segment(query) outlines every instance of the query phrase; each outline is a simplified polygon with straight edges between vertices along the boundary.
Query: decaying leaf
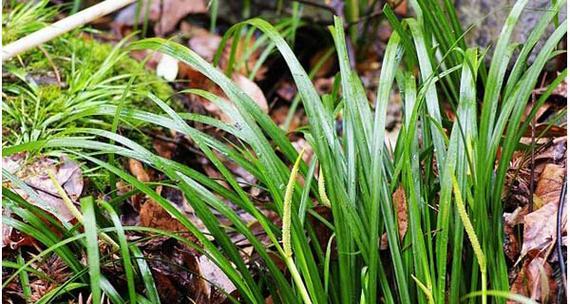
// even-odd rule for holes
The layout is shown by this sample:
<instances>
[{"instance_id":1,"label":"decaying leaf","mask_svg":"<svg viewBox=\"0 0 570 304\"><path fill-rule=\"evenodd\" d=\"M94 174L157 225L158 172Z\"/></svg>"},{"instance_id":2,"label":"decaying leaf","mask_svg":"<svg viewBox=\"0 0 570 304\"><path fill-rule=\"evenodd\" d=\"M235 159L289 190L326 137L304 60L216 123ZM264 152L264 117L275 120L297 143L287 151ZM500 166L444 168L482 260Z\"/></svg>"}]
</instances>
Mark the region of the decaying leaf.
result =
<instances>
[{"instance_id":1,"label":"decaying leaf","mask_svg":"<svg viewBox=\"0 0 570 304\"><path fill-rule=\"evenodd\" d=\"M145 13L148 9L148 20L155 23L154 28L155 34L162 36L174 30L180 20L190 14L207 13L208 9L204 0L152 0L151 2L147 1L141 1L143 5L139 8L140 12L137 21L137 3L133 4L120 11L113 23L115 28L126 26L132 26L135 24L142 24L145 19ZM150 8L147 6L150 2Z\"/></svg>"},{"instance_id":2,"label":"decaying leaf","mask_svg":"<svg viewBox=\"0 0 570 304\"><path fill-rule=\"evenodd\" d=\"M152 199L147 198L140 208L140 213L139 211L141 225L143 226L162 229L175 232L186 232L189 230L177 220L170 215L165 209ZM205 229L203 223L196 217L192 215L192 222L200 229ZM164 188L160 185L157 189L157 193L161 194ZM194 241L194 237L187 233L183 234ZM183 211L183 206L179 206L176 204L172 204Z\"/></svg>"},{"instance_id":3,"label":"decaying leaf","mask_svg":"<svg viewBox=\"0 0 570 304\"><path fill-rule=\"evenodd\" d=\"M553 277L553 269L538 250L535 250L528 254L530 258L525 261L522 266L511 286L511 292L525 296L542 303L551 303L555 298L556 291L558 287ZM509 304L513 304L518 303L513 301L508 301Z\"/></svg>"},{"instance_id":4,"label":"decaying leaf","mask_svg":"<svg viewBox=\"0 0 570 304\"><path fill-rule=\"evenodd\" d=\"M161 139L155 138L152 143L153 145L154 150L162 157L166 158L167 159L172 159L174 156L176 152L177 146L177 144L173 142L169 142Z\"/></svg>"},{"instance_id":5,"label":"decaying leaf","mask_svg":"<svg viewBox=\"0 0 570 304\"><path fill-rule=\"evenodd\" d=\"M521 251L521 258L532 249L543 250L551 245L556 239L557 217L558 203L563 180L566 171L563 167L553 164L547 164L539 178L535 193L536 197L544 204L541 208L529 214L524 217L524 224L523 243ZM562 227L565 227L566 216L564 212Z\"/></svg>"},{"instance_id":6,"label":"decaying leaf","mask_svg":"<svg viewBox=\"0 0 570 304\"><path fill-rule=\"evenodd\" d=\"M268 103L261 89L252 81L240 74L234 73L232 79L236 85L240 88L266 113L268 113ZM202 75L192 70L186 74L195 79L190 79L190 83L193 88L197 88L209 91L221 97L228 105L233 106L231 102L227 98L221 89L208 80L204 80ZM213 115L227 123L233 123L234 119L227 113L226 113L215 104L209 101L199 97L193 96L193 99L203 104L204 108Z\"/></svg>"},{"instance_id":7,"label":"decaying leaf","mask_svg":"<svg viewBox=\"0 0 570 304\"><path fill-rule=\"evenodd\" d=\"M185 22L181 22L181 31L190 37L188 41L188 46L194 51L208 62L212 62L215 54L222 39L219 35L214 34L207 30L199 27L193 26Z\"/></svg>"},{"instance_id":8,"label":"decaying leaf","mask_svg":"<svg viewBox=\"0 0 570 304\"><path fill-rule=\"evenodd\" d=\"M523 223L524 216L528 214L529 207L527 206L523 207L519 206L511 213L506 213L503 215L504 219L504 224L505 242L503 246L504 251L506 256L512 261L510 262L515 262L520 253L521 248L520 243L515 232L515 227L518 225Z\"/></svg>"},{"instance_id":9,"label":"decaying leaf","mask_svg":"<svg viewBox=\"0 0 570 304\"><path fill-rule=\"evenodd\" d=\"M129 171L141 182L148 182L151 180L150 176L145 169L143 165L140 161L133 159L129 159L128 162L129 167Z\"/></svg>"},{"instance_id":10,"label":"decaying leaf","mask_svg":"<svg viewBox=\"0 0 570 304\"><path fill-rule=\"evenodd\" d=\"M16 250L21 247L28 246L39 247L36 240L32 237L21 233L21 232L14 228L3 223L2 224L2 249L8 248L12 250ZM9 208L2 208L2 215L6 217L11 217L12 214Z\"/></svg>"},{"instance_id":11,"label":"decaying leaf","mask_svg":"<svg viewBox=\"0 0 570 304\"><path fill-rule=\"evenodd\" d=\"M220 268L209 259L203 255L199 259L199 265L201 273L205 280L209 283L210 287L210 291L208 293L211 299L213 295L222 293L230 294L236 290L236 288L234 285Z\"/></svg>"},{"instance_id":12,"label":"decaying leaf","mask_svg":"<svg viewBox=\"0 0 570 304\"><path fill-rule=\"evenodd\" d=\"M21 180L31 189L32 193L16 187L13 185L8 185L17 193L32 204L48 212L57 218L62 221L68 222L74 219L74 217L64 203L57 190L56 187L48 175L48 171L53 172L59 185L63 188L67 195L73 202L77 203L82 192L84 184L82 175L79 164L64 155L58 160L60 161L45 157L39 157L30 164L19 169L12 168L15 172L17 177ZM10 163L10 160L3 159L3 163Z\"/></svg>"},{"instance_id":13,"label":"decaying leaf","mask_svg":"<svg viewBox=\"0 0 570 304\"><path fill-rule=\"evenodd\" d=\"M554 202L558 202L563 181L564 177L566 173L566 168L555 164L547 164L539 178L535 191L535 195L541 199L545 204Z\"/></svg>"},{"instance_id":14,"label":"decaying leaf","mask_svg":"<svg viewBox=\"0 0 570 304\"><path fill-rule=\"evenodd\" d=\"M521 251L521 258L532 249L545 250L556 240L556 230L557 224L556 217L558 204L553 202L545 205L541 208L525 216L524 221L523 245Z\"/></svg>"}]
</instances>

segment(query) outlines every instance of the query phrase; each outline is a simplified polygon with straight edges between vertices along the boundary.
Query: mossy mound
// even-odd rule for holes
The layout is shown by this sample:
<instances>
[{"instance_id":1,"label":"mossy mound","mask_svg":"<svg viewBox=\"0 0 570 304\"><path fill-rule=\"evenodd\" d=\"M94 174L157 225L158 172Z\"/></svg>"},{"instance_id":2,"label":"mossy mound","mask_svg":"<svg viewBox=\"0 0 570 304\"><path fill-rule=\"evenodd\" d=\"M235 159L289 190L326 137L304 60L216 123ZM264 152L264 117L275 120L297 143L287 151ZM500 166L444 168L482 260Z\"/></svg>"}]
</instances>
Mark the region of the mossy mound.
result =
<instances>
[{"instance_id":1,"label":"mossy mound","mask_svg":"<svg viewBox=\"0 0 570 304\"><path fill-rule=\"evenodd\" d=\"M47 138L67 129L75 127L94 127L109 129L113 116L103 116L95 112L102 107L121 104L125 108L133 108L156 112L158 107L146 97L151 93L167 101L174 92L169 84L144 67L144 63L130 58L122 42L114 46L110 44L97 41L89 30L76 30L29 51L4 63L3 72L3 143L17 144ZM47 4L43 1L36 5L27 7L29 11L23 16L13 14L14 10L10 10L10 14L3 12L4 23L3 34L3 43L20 38L30 33L11 26L21 25L22 21L13 18L31 19L34 14L46 13L48 9ZM132 129L141 127L135 123L125 122L120 125ZM30 26L28 30L33 31L38 26ZM49 10L50 17L56 15Z\"/></svg>"}]
</instances>

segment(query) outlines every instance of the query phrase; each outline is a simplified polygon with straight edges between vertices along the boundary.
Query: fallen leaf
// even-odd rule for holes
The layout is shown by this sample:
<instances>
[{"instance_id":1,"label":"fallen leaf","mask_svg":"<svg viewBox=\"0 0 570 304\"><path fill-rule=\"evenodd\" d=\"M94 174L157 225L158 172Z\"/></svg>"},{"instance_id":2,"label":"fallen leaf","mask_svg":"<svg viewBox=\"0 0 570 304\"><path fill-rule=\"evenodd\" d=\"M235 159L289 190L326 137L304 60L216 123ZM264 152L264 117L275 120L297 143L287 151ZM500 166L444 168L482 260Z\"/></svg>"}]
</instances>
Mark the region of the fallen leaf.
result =
<instances>
[{"instance_id":1,"label":"fallen leaf","mask_svg":"<svg viewBox=\"0 0 570 304\"><path fill-rule=\"evenodd\" d=\"M236 290L235 286L221 269L208 258L204 255L199 257L199 267L202 275L206 282L210 285L210 289L209 296L211 297L219 292L223 293L230 294Z\"/></svg>"},{"instance_id":2,"label":"fallen leaf","mask_svg":"<svg viewBox=\"0 0 570 304\"><path fill-rule=\"evenodd\" d=\"M26 154L25 152L21 152L13 155L2 158L2 168L12 174L14 174L21 169L23 165L25 160Z\"/></svg>"},{"instance_id":3,"label":"fallen leaf","mask_svg":"<svg viewBox=\"0 0 570 304\"><path fill-rule=\"evenodd\" d=\"M151 180L150 176L146 170L145 169L143 165L140 161L133 159L129 159L128 162L129 167L129 171L141 182L145 183L150 181Z\"/></svg>"},{"instance_id":4,"label":"fallen leaf","mask_svg":"<svg viewBox=\"0 0 570 304\"><path fill-rule=\"evenodd\" d=\"M293 99L297 93L297 91L296 87L292 81L288 80L284 80L280 81L277 87L276 94L280 97L286 101L291 102L293 101Z\"/></svg>"},{"instance_id":5,"label":"fallen leaf","mask_svg":"<svg viewBox=\"0 0 570 304\"><path fill-rule=\"evenodd\" d=\"M205 29L190 25L184 22L181 25L181 31L185 32L190 37L188 41L188 46L194 51L208 62L212 62L212 61L222 39L219 35L214 34L209 31Z\"/></svg>"},{"instance_id":6,"label":"fallen leaf","mask_svg":"<svg viewBox=\"0 0 570 304\"><path fill-rule=\"evenodd\" d=\"M174 232L187 232L183 235L194 241L197 241L194 237L187 233L188 229L177 220L170 215L163 207L149 197L140 208L140 221L142 226L161 229ZM192 222L199 228L204 229L204 225L197 217L193 217ZM157 193L161 193L163 188L159 186L157 189ZM174 204L177 208L182 209L175 204Z\"/></svg>"},{"instance_id":7,"label":"fallen leaf","mask_svg":"<svg viewBox=\"0 0 570 304\"><path fill-rule=\"evenodd\" d=\"M174 30L177 24L185 17L190 14L208 13L208 9L204 0L151 0L149 9L148 5L149 1L143 1L143 6L139 8L140 11L138 20L136 20L137 12L137 3L133 4L121 10L113 22L113 26L115 29L136 24L143 24L146 12L148 9L148 20L155 22L154 31L157 36L162 36Z\"/></svg>"},{"instance_id":8,"label":"fallen leaf","mask_svg":"<svg viewBox=\"0 0 570 304\"><path fill-rule=\"evenodd\" d=\"M35 161L16 172L16 176L30 187L36 197L32 196L28 192L10 185L14 190L17 193L32 204L48 212L53 215L61 221L68 222L75 219L65 204L59 194L54 184L48 175L48 170L53 172L58 183L64 190L69 198L76 204L81 194L84 186L83 179L79 165L64 155L59 161L45 157L39 157Z\"/></svg>"},{"instance_id":9,"label":"fallen leaf","mask_svg":"<svg viewBox=\"0 0 570 304\"><path fill-rule=\"evenodd\" d=\"M521 249L520 243L517 237L515 226L522 224L524 220L524 216L528 214L529 207L527 206L523 207L519 206L511 213L504 213L503 217L505 218L504 225L505 242L503 247L505 254L511 261L511 262L515 262L519 254Z\"/></svg>"},{"instance_id":10,"label":"fallen leaf","mask_svg":"<svg viewBox=\"0 0 570 304\"><path fill-rule=\"evenodd\" d=\"M21 247L26 246L30 246L34 247L39 248L36 240L32 237L22 233L18 230L12 227L2 223L2 248L8 248L12 250L16 250ZM5 217L11 217L11 212L9 208L2 208L2 215Z\"/></svg>"},{"instance_id":11,"label":"fallen leaf","mask_svg":"<svg viewBox=\"0 0 570 304\"><path fill-rule=\"evenodd\" d=\"M176 143L163 140L156 138L154 139L153 140L153 147L156 152L162 157L166 158L167 159L172 159L176 152L177 147Z\"/></svg>"},{"instance_id":12,"label":"fallen leaf","mask_svg":"<svg viewBox=\"0 0 570 304\"><path fill-rule=\"evenodd\" d=\"M535 250L529 253L530 258L525 260L523 264L511 286L511 293L513 293L528 297L541 303L553 303L558 287L556 282L553 277L553 269L538 250ZM512 304L519 303L514 301L507 301L507 303Z\"/></svg>"},{"instance_id":13,"label":"fallen leaf","mask_svg":"<svg viewBox=\"0 0 570 304\"><path fill-rule=\"evenodd\" d=\"M407 1L405 0L389 0L388 2L392 7L397 15L400 16L404 17L407 16Z\"/></svg>"},{"instance_id":14,"label":"fallen leaf","mask_svg":"<svg viewBox=\"0 0 570 304\"><path fill-rule=\"evenodd\" d=\"M296 151L299 153L304 150L305 151L302 157L303 161L308 164L312 158L314 154L313 148L312 147L304 138L300 138L297 140L292 142L292 144Z\"/></svg>"},{"instance_id":15,"label":"fallen leaf","mask_svg":"<svg viewBox=\"0 0 570 304\"><path fill-rule=\"evenodd\" d=\"M524 217L524 222L523 243L521 251L521 256L519 259L525 256L529 251L534 249L543 250L550 246L556 239L557 216L558 202L553 202L545 205L541 208L529 214Z\"/></svg>"},{"instance_id":16,"label":"fallen leaf","mask_svg":"<svg viewBox=\"0 0 570 304\"><path fill-rule=\"evenodd\" d=\"M240 74L233 74L232 79L236 85L242 89L246 94L252 98L255 103L264 111L262 112L268 113L268 104L264 94L262 90L252 81L248 78Z\"/></svg>"},{"instance_id":17,"label":"fallen leaf","mask_svg":"<svg viewBox=\"0 0 570 304\"><path fill-rule=\"evenodd\" d=\"M153 8L150 9L157 9L160 13L160 19L154 28L155 32L159 37L174 30L179 21L186 16L190 14L203 13L207 13L208 9L205 1L201 0L154 0L152 4Z\"/></svg>"},{"instance_id":18,"label":"fallen leaf","mask_svg":"<svg viewBox=\"0 0 570 304\"><path fill-rule=\"evenodd\" d=\"M551 280L552 273L552 269L545 259L541 257L536 257L529 263L526 270L529 281L530 291L530 298L536 300L540 301L542 303L548 303L548 299L550 291L549 281Z\"/></svg>"},{"instance_id":19,"label":"fallen leaf","mask_svg":"<svg viewBox=\"0 0 570 304\"><path fill-rule=\"evenodd\" d=\"M554 202L558 202L562 185L566 171L564 167L554 164L547 164L539 177L535 192L535 195L541 199L545 204Z\"/></svg>"},{"instance_id":20,"label":"fallen leaf","mask_svg":"<svg viewBox=\"0 0 570 304\"><path fill-rule=\"evenodd\" d=\"M268 113L268 106L266 98L260 88L252 81L240 74L233 74L232 79L236 85L240 88L260 107L263 112ZM234 120L229 113L227 113L215 104L202 98L196 98L199 102L203 103L205 109L213 115L226 123L233 124ZM226 102L233 107L233 105L221 90L217 86L203 82L205 87L200 87L216 94L223 98L222 102Z\"/></svg>"}]
</instances>

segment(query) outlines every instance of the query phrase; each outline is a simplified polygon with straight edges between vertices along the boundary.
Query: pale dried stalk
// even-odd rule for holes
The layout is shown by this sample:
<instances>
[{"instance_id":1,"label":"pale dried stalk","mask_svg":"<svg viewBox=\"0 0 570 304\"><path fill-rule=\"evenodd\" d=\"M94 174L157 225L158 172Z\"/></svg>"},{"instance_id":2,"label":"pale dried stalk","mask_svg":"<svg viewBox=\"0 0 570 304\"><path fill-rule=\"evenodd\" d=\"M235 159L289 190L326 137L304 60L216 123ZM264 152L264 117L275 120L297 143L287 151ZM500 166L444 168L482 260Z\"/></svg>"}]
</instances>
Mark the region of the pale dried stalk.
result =
<instances>
[{"instance_id":1,"label":"pale dried stalk","mask_svg":"<svg viewBox=\"0 0 570 304\"><path fill-rule=\"evenodd\" d=\"M102 2L81 11L76 14L69 16L31 34L7 45L2 48L2 60L3 62L23 52L55 38L61 35L103 16L113 12L127 5L132 3L137 0L107 0Z\"/></svg>"}]
</instances>

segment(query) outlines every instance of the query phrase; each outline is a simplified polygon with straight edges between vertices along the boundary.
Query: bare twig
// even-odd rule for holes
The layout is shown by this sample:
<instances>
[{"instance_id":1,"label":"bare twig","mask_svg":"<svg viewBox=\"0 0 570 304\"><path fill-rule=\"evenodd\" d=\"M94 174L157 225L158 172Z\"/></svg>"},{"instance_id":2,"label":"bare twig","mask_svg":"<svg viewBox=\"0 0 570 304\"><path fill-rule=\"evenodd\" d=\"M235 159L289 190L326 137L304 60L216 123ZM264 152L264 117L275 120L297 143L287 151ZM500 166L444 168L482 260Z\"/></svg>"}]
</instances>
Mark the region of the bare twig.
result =
<instances>
[{"instance_id":1,"label":"bare twig","mask_svg":"<svg viewBox=\"0 0 570 304\"><path fill-rule=\"evenodd\" d=\"M3 62L23 52L57 37L96 19L115 11L135 1L136 0L107 0L88 8L76 14L67 17L31 34L5 46L2 51L2 60Z\"/></svg>"},{"instance_id":2,"label":"bare twig","mask_svg":"<svg viewBox=\"0 0 570 304\"><path fill-rule=\"evenodd\" d=\"M326 10L334 14L336 13L334 8L332 6L325 4L317 3L312 1L306 0L295 0L295 2L315 7Z\"/></svg>"},{"instance_id":3,"label":"bare twig","mask_svg":"<svg viewBox=\"0 0 570 304\"><path fill-rule=\"evenodd\" d=\"M565 293L567 288L566 275L566 263L564 260L564 255L562 251L562 235L561 230L563 211L564 205L566 201L567 181L565 175L562 189L560 195L557 216L557 238L556 245L558 260L560 267L563 284L563 289Z\"/></svg>"}]
</instances>

